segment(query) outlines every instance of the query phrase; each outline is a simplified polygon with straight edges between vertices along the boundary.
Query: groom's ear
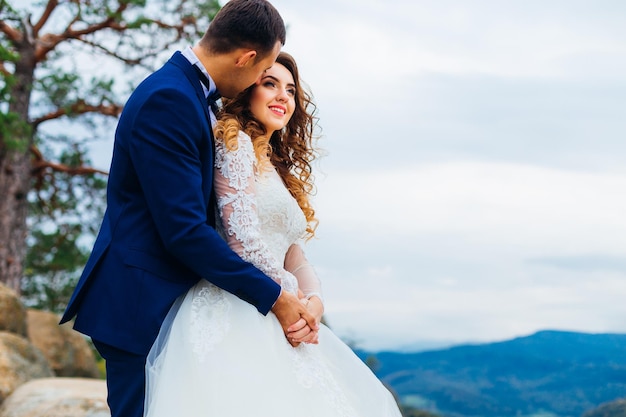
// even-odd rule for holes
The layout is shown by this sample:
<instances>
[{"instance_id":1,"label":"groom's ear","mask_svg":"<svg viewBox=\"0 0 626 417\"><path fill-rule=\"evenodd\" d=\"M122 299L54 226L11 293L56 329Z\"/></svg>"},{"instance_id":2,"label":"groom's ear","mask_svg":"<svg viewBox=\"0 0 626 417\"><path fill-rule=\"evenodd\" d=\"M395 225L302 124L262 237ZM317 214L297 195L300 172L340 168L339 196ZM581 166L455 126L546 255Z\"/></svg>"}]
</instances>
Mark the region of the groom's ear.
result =
<instances>
[{"instance_id":1,"label":"groom's ear","mask_svg":"<svg viewBox=\"0 0 626 417\"><path fill-rule=\"evenodd\" d=\"M253 64L254 64L254 60L258 53L254 50L243 50L242 52L237 58L235 63L237 67L245 67L248 63Z\"/></svg>"}]
</instances>

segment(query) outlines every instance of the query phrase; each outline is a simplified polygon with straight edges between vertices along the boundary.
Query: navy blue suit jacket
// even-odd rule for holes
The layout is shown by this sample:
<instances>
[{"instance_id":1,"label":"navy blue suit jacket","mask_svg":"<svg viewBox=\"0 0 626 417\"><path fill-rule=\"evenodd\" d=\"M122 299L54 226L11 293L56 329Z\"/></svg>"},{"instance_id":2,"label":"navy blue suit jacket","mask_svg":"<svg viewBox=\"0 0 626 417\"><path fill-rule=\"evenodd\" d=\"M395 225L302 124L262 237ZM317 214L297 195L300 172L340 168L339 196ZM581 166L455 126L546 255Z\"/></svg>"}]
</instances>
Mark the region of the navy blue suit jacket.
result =
<instances>
[{"instance_id":1,"label":"navy blue suit jacket","mask_svg":"<svg viewBox=\"0 0 626 417\"><path fill-rule=\"evenodd\" d=\"M76 316L75 329L97 340L127 351L140 354L147 353L155 339L164 318L175 299L203 278L249 302L262 314L267 314L280 294L280 285L233 252L210 224L215 215L211 199L214 164L212 134L205 97L197 74L187 59L177 52L165 65L142 82L130 97L123 111L116 131L114 149L107 190L107 209L92 252L61 321L65 322Z\"/></svg>"}]
</instances>

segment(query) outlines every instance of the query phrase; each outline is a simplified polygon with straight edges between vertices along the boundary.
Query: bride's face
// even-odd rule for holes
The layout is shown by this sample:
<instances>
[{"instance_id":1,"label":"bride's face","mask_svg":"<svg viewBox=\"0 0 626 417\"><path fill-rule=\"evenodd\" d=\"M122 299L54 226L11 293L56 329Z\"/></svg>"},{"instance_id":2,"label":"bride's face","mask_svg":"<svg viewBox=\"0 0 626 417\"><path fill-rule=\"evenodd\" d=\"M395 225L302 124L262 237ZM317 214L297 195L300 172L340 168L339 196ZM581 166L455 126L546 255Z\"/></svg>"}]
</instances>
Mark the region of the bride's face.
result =
<instances>
[{"instance_id":1,"label":"bride's face","mask_svg":"<svg viewBox=\"0 0 626 417\"><path fill-rule=\"evenodd\" d=\"M253 90L250 99L250 110L257 120L265 126L268 135L270 135L275 131L282 129L288 122L293 114L296 104L295 105L296 86L292 75L286 67L276 62L272 67L267 70L261 77L260 81Z\"/></svg>"}]
</instances>

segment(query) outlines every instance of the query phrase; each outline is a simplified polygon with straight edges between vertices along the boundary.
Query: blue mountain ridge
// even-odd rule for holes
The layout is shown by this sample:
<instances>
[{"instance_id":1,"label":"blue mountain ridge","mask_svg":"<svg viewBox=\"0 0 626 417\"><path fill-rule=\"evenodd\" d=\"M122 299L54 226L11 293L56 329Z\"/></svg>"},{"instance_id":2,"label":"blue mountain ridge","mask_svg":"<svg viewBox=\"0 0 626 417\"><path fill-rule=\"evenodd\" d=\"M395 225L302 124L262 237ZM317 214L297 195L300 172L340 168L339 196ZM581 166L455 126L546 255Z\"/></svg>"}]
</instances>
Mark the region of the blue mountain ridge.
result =
<instances>
[{"instance_id":1,"label":"blue mountain ridge","mask_svg":"<svg viewBox=\"0 0 626 417\"><path fill-rule=\"evenodd\" d=\"M544 330L531 335L494 343L461 345L443 349L412 353L355 351L361 358L371 365L380 379L396 393L402 403L449 417L577 417L603 403L626 396L626 334L595 334L550 330Z\"/></svg>"}]
</instances>

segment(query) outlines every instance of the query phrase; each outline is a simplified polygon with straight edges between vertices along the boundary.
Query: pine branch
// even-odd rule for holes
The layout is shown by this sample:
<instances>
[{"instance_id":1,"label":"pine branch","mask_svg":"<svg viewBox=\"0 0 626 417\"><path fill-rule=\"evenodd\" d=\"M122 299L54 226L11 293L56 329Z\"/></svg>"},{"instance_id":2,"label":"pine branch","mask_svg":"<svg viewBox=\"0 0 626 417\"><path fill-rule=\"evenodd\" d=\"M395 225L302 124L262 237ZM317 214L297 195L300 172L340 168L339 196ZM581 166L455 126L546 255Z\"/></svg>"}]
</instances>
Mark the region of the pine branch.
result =
<instances>
[{"instance_id":1,"label":"pine branch","mask_svg":"<svg viewBox=\"0 0 626 417\"><path fill-rule=\"evenodd\" d=\"M42 123L51 120L57 119L63 116L72 115L91 113L98 113L107 116L116 117L121 113L123 106L114 104L105 105L107 104L92 105L87 103L82 99L68 107L59 108L55 111L49 113L35 119L31 123L35 129Z\"/></svg>"},{"instance_id":2,"label":"pine branch","mask_svg":"<svg viewBox=\"0 0 626 417\"><path fill-rule=\"evenodd\" d=\"M22 41L23 37L23 34L18 30L6 23L4 20L0 20L0 32L4 33L7 37L8 39L14 43L18 43Z\"/></svg>"},{"instance_id":3,"label":"pine branch","mask_svg":"<svg viewBox=\"0 0 626 417\"><path fill-rule=\"evenodd\" d=\"M91 167L83 166L81 161L81 165L76 167L69 166L65 164L56 163L45 160L40 150L36 146L31 146L30 150L33 155L32 170L31 172L34 177L41 177L45 169L50 169L53 171L66 173L72 175L85 175L96 174L108 175L108 172Z\"/></svg>"},{"instance_id":4,"label":"pine branch","mask_svg":"<svg viewBox=\"0 0 626 417\"><path fill-rule=\"evenodd\" d=\"M37 36L42 27L43 27L50 17L55 8L58 6L58 0L49 0L43 13L39 20L33 27L33 35Z\"/></svg>"},{"instance_id":5,"label":"pine branch","mask_svg":"<svg viewBox=\"0 0 626 417\"><path fill-rule=\"evenodd\" d=\"M126 29L126 25L121 25L115 21L115 16L121 14L127 7L127 3L121 3L116 11L101 22L90 25L80 30L74 30L70 27L79 19L74 19L68 26L62 34L46 34L40 37L40 40L35 51L35 58L37 62L41 62L45 59L47 54L55 48L60 43L70 40L80 40L83 36L91 34L107 28L122 32Z\"/></svg>"},{"instance_id":6,"label":"pine branch","mask_svg":"<svg viewBox=\"0 0 626 417\"><path fill-rule=\"evenodd\" d=\"M156 53L148 53L142 57L136 58L125 58L121 56L100 44L95 43L84 39L79 39L79 41L95 49L99 50L105 54L118 60L129 66L140 65L143 59L149 56L156 55Z\"/></svg>"}]
</instances>

